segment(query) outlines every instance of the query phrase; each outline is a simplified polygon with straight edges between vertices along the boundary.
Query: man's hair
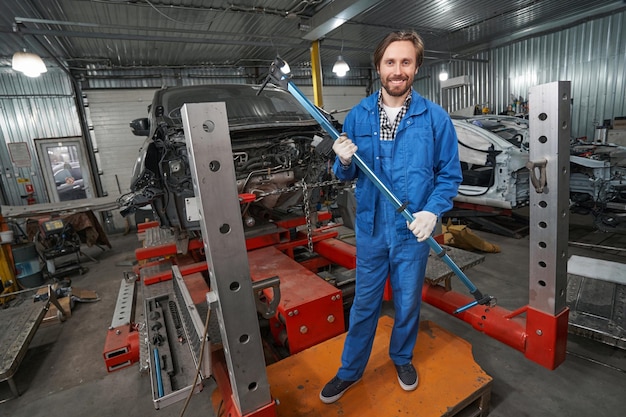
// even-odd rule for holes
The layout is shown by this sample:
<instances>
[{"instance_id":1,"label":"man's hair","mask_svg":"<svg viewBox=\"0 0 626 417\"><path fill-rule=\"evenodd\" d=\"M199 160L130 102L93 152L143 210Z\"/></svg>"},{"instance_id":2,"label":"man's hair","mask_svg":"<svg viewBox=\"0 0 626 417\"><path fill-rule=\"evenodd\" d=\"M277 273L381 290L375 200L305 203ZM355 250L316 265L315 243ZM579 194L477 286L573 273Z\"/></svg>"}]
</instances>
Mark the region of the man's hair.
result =
<instances>
[{"instance_id":1,"label":"man's hair","mask_svg":"<svg viewBox=\"0 0 626 417\"><path fill-rule=\"evenodd\" d=\"M416 50L416 64L418 68L422 66L424 53L424 43L421 37L415 31L395 31L390 33L381 40L374 52L374 58L375 68L378 69L384 54L388 46L392 43L398 41L408 41L412 42Z\"/></svg>"}]
</instances>

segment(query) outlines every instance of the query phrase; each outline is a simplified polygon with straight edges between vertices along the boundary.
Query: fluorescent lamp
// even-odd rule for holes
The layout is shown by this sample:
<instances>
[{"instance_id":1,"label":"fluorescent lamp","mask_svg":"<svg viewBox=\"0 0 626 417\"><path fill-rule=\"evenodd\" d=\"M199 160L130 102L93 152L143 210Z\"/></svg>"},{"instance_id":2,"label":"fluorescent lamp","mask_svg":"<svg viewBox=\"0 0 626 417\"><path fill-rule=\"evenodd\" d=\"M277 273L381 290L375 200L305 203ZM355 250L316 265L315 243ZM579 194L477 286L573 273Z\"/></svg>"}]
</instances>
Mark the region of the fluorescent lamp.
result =
<instances>
[{"instance_id":1,"label":"fluorescent lamp","mask_svg":"<svg viewBox=\"0 0 626 417\"><path fill-rule=\"evenodd\" d=\"M350 69L349 65L347 63L340 54L337 60L334 65L332 69L332 72L336 74L338 77L342 77L346 75L346 74Z\"/></svg>"},{"instance_id":2,"label":"fluorescent lamp","mask_svg":"<svg viewBox=\"0 0 626 417\"><path fill-rule=\"evenodd\" d=\"M12 68L17 71L21 72L30 77L37 77L41 75L41 73L47 72L46 66L42 59L37 55L33 53L25 52L17 52L13 54L12 63Z\"/></svg>"}]
</instances>

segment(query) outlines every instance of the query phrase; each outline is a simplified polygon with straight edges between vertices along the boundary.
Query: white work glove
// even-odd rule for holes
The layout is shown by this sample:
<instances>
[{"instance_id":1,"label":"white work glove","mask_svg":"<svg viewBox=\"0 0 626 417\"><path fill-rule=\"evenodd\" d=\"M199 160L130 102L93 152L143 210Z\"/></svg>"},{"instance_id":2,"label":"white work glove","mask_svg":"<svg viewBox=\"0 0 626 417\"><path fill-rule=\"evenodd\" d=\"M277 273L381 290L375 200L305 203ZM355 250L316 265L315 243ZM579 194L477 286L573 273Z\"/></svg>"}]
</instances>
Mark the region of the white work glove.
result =
<instances>
[{"instance_id":1,"label":"white work glove","mask_svg":"<svg viewBox=\"0 0 626 417\"><path fill-rule=\"evenodd\" d=\"M342 165L350 165L352 160L353 156L359 148L346 136L342 135L334 141L332 149L339 158Z\"/></svg>"},{"instance_id":2,"label":"white work glove","mask_svg":"<svg viewBox=\"0 0 626 417\"><path fill-rule=\"evenodd\" d=\"M427 239L431 236L437 221L437 216L431 212L425 211L421 211L413 214L414 220L409 224L407 220L407 226L412 232L416 237L419 242L421 242Z\"/></svg>"}]
</instances>

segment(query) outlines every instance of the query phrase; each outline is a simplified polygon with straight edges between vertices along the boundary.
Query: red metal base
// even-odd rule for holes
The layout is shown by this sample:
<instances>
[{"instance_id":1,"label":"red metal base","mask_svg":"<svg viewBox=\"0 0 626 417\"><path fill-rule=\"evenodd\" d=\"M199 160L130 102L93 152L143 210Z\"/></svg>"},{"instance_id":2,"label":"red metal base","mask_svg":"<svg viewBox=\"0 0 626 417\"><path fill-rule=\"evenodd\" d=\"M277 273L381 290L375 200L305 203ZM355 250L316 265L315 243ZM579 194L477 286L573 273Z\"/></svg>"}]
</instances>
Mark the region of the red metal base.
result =
<instances>
[{"instance_id":1,"label":"red metal base","mask_svg":"<svg viewBox=\"0 0 626 417\"><path fill-rule=\"evenodd\" d=\"M135 258L139 261L143 261L152 259L165 258L175 256L178 254L178 249L176 243L169 243L161 245L145 247L139 248L135 250ZM188 242L187 252L192 252L204 247L203 243L201 239L193 239Z\"/></svg>"},{"instance_id":2,"label":"red metal base","mask_svg":"<svg viewBox=\"0 0 626 417\"><path fill-rule=\"evenodd\" d=\"M460 202L455 201L454 206L455 208L473 211L488 213L496 215L507 216L512 216L512 210L510 209L499 208L490 206L470 203Z\"/></svg>"},{"instance_id":3,"label":"red metal base","mask_svg":"<svg viewBox=\"0 0 626 417\"><path fill-rule=\"evenodd\" d=\"M234 400L232 389L228 373L228 369L224 359L222 351L217 351L212 353L212 370L218 389L214 391L213 400L215 413L220 416L237 417L277 417L276 402L273 400L268 404L252 412L244 414L240 410Z\"/></svg>"},{"instance_id":4,"label":"red metal base","mask_svg":"<svg viewBox=\"0 0 626 417\"><path fill-rule=\"evenodd\" d=\"M257 281L274 276L278 276L280 280L281 299L277 309L277 313L270 321L271 331L276 341L288 346L290 353L293 354L345 332L343 305L341 291L275 248L269 247L249 252L248 256L252 280ZM264 295L271 300L273 296L272 290L267 289Z\"/></svg>"},{"instance_id":5,"label":"red metal base","mask_svg":"<svg viewBox=\"0 0 626 417\"><path fill-rule=\"evenodd\" d=\"M472 297L452 291L446 291L444 287L425 283L423 289L423 301L448 313L472 325L475 329L484 333L522 352L525 350L526 337L526 333L524 320L518 317L510 317L510 311L497 306L492 308L487 306L479 305L475 306L455 315L455 310L474 301Z\"/></svg>"},{"instance_id":6,"label":"red metal base","mask_svg":"<svg viewBox=\"0 0 626 417\"><path fill-rule=\"evenodd\" d=\"M536 310L528 306L524 306L512 312L503 308L478 305L455 315L453 311L474 301L471 297L451 291L446 291L443 286L424 284L423 291L423 301L470 324L477 330L525 354L527 358L552 371L565 360L567 338L569 309L565 308L562 312L555 316ZM526 319L520 316L526 313Z\"/></svg>"},{"instance_id":7,"label":"red metal base","mask_svg":"<svg viewBox=\"0 0 626 417\"><path fill-rule=\"evenodd\" d=\"M148 276L142 276L142 282L146 285L151 285L159 282L171 280L173 276L171 268L169 269L157 272ZM184 276L208 270L208 266L206 262L199 262L185 265L178 265L182 276Z\"/></svg>"},{"instance_id":8,"label":"red metal base","mask_svg":"<svg viewBox=\"0 0 626 417\"><path fill-rule=\"evenodd\" d=\"M148 221L150 222L146 222L138 224L137 225L137 232L140 233L145 232L145 230L156 227L159 227L160 225L158 221Z\"/></svg>"},{"instance_id":9,"label":"red metal base","mask_svg":"<svg viewBox=\"0 0 626 417\"><path fill-rule=\"evenodd\" d=\"M314 252L333 263L349 269L354 269L356 266L356 248L355 246L334 238L321 241L313 244Z\"/></svg>"},{"instance_id":10,"label":"red metal base","mask_svg":"<svg viewBox=\"0 0 626 417\"><path fill-rule=\"evenodd\" d=\"M135 330L133 325L123 326L115 328L109 330L106 337L103 355L106 367L108 372L112 372L129 366L139 361L139 332Z\"/></svg>"},{"instance_id":11,"label":"red metal base","mask_svg":"<svg viewBox=\"0 0 626 417\"><path fill-rule=\"evenodd\" d=\"M525 354L527 358L551 370L555 369L566 359L566 348L568 332L568 325L569 309L565 308L562 312L555 316L528 307L526 311L527 323L526 329L528 337Z\"/></svg>"}]
</instances>

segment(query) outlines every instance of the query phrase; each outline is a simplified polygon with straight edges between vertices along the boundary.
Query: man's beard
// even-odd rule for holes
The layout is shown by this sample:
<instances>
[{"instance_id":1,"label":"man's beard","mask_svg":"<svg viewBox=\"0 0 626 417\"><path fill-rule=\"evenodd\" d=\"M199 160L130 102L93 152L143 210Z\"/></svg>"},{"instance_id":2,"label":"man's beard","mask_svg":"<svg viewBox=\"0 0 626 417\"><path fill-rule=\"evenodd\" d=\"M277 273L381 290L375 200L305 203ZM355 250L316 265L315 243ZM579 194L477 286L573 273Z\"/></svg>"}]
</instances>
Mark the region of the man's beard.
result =
<instances>
[{"instance_id":1,"label":"man's beard","mask_svg":"<svg viewBox=\"0 0 626 417\"><path fill-rule=\"evenodd\" d=\"M408 78L400 77L402 78L395 77L397 78L388 78L382 85L386 92L391 96L397 97L401 97L405 95L411 88L413 80L412 78ZM390 86L390 82L395 80L406 80L407 82L404 88L398 87L394 87Z\"/></svg>"}]
</instances>

